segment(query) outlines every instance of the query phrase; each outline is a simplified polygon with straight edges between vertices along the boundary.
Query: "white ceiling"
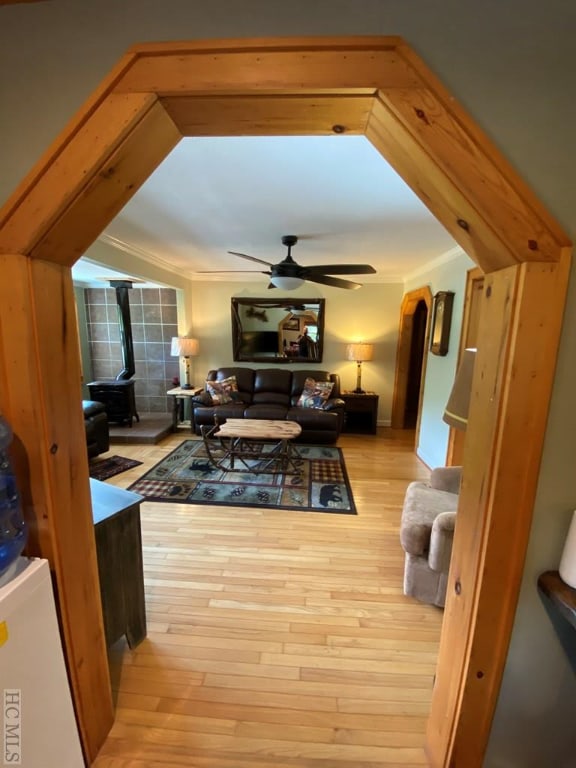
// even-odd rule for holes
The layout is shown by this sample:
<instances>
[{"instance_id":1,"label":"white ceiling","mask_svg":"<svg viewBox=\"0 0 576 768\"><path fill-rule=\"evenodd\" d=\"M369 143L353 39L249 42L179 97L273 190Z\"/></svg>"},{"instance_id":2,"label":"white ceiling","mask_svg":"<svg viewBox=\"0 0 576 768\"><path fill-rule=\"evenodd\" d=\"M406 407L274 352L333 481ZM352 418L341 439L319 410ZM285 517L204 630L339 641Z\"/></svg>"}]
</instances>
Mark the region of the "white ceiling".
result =
<instances>
[{"instance_id":1,"label":"white ceiling","mask_svg":"<svg viewBox=\"0 0 576 768\"><path fill-rule=\"evenodd\" d=\"M259 265L226 253L232 249L276 264L285 257L286 249L281 243L281 235L294 234L300 238L291 255L301 265L345 263L369 263L378 273L349 279L365 283L399 281L452 251L457 244L364 136L337 135L310 137L236 137L183 139L106 229L100 239L181 275L204 280L253 280L268 284L266 275L231 272L200 275L205 270L257 270ZM114 274L83 259L72 269L75 280L84 282Z\"/></svg>"}]
</instances>

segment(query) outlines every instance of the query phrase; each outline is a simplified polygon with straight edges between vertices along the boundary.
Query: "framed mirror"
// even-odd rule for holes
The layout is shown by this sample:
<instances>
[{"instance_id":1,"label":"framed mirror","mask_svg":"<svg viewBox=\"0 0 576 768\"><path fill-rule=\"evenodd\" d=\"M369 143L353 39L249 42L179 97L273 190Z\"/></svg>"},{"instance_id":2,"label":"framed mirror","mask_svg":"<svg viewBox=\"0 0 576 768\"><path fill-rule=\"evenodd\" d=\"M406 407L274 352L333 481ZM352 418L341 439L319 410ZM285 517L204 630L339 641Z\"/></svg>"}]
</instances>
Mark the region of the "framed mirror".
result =
<instances>
[{"instance_id":1,"label":"framed mirror","mask_svg":"<svg viewBox=\"0 0 576 768\"><path fill-rule=\"evenodd\" d=\"M231 298L233 355L233 361L277 363L304 362L322 362L323 349L324 317L325 299L287 299Z\"/></svg>"}]
</instances>

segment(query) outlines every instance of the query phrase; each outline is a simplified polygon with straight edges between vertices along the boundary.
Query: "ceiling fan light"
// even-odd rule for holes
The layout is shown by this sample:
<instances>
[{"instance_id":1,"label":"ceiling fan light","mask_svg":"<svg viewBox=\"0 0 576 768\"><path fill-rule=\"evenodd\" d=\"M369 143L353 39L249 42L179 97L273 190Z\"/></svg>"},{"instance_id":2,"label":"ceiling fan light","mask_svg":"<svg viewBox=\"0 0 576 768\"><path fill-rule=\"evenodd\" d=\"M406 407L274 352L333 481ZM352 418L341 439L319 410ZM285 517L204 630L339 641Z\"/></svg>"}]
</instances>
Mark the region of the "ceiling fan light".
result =
<instances>
[{"instance_id":1,"label":"ceiling fan light","mask_svg":"<svg viewBox=\"0 0 576 768\"><path fill-rule=\"evenodd\" d=\"M294 290L303 285L305 281L302 278L285 276L272 276L269 281L276 287L285 290Z\"/></svg>"}]
</instances>

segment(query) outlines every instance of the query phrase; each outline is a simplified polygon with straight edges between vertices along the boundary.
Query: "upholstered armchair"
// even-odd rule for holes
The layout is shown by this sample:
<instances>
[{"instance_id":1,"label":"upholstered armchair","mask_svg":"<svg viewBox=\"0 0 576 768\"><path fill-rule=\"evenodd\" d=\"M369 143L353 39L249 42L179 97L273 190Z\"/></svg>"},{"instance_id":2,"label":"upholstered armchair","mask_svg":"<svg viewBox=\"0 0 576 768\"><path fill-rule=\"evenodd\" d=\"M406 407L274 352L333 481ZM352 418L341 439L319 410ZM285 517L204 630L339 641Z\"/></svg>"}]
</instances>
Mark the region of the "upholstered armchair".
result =
<instances>
[{"instance_id":1,"label":"upholstered armchair","mask_svg":"<svg viewBox=\"0 0 576 768\"><path fill-rule=\"evenodd\" d=\"M445 603L448 573L449 570L461 477L461 467L442 467L432 470L429 482L414 481L408 486L404 500L400 530L400 540L405 553L404 594L412 596L423 602L443 607Z\"/></svg>"}]
</instances>

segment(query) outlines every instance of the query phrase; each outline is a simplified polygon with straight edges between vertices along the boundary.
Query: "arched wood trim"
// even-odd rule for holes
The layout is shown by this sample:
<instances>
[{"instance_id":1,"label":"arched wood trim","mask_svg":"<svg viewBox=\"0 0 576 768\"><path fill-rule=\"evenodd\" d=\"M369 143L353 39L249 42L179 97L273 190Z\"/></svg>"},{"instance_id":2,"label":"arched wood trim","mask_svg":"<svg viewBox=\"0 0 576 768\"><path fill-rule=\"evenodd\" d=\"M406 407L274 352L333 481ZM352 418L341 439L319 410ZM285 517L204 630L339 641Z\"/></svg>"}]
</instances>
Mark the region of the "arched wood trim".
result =
<instances>
[{"instance_id":1,"label":"arched wood trim","mask_svg":"<svg viewBox=\"0 0 576 768\"><path fill-rule=\"evenodd\" d=\"M75 341L70 268L98 232L102 231L182 135L311 133L332 134L335 123L368 138L487 275L481 333L484 342L476 365L462 489L435 687L427 734L427 750L432 766L475 768L481 766L506 657L528 537L567 284L571 242L510 165L418 57L401 39L381 37L324 37L144 44L130 51L41 160L0 212L0 254L3 265L0 311L0 408L13 426L22 449L17 471L30 499L25 512L34 530L34 554L49 557L54 573L75 705L88 761L94 757L112 720L100 608L94 593L97 577L80 404L79 355ZM17 297L23 311L13 311Z\"/></svg>"},{"instance_id":2,"label":"arched wood trim","mask_svg":"<svg viewBox=\"0 0 576 768\"><path fill-rule=\"evenodd\" d=\"M420 392L416 430L416 443L417 445L420 423L420 417L427 361L427 351L429 343L430 322L432 303L432 293L428 286L423 287L406 293L403 298L400 311L400 322L396 358L395 377L391 421L392 428L401 429L405 428L405 414L413 330L413 321L416 308L422 300L426 303L428 315L425 338L420 387Z\"/></svg>"}]
</instances>

